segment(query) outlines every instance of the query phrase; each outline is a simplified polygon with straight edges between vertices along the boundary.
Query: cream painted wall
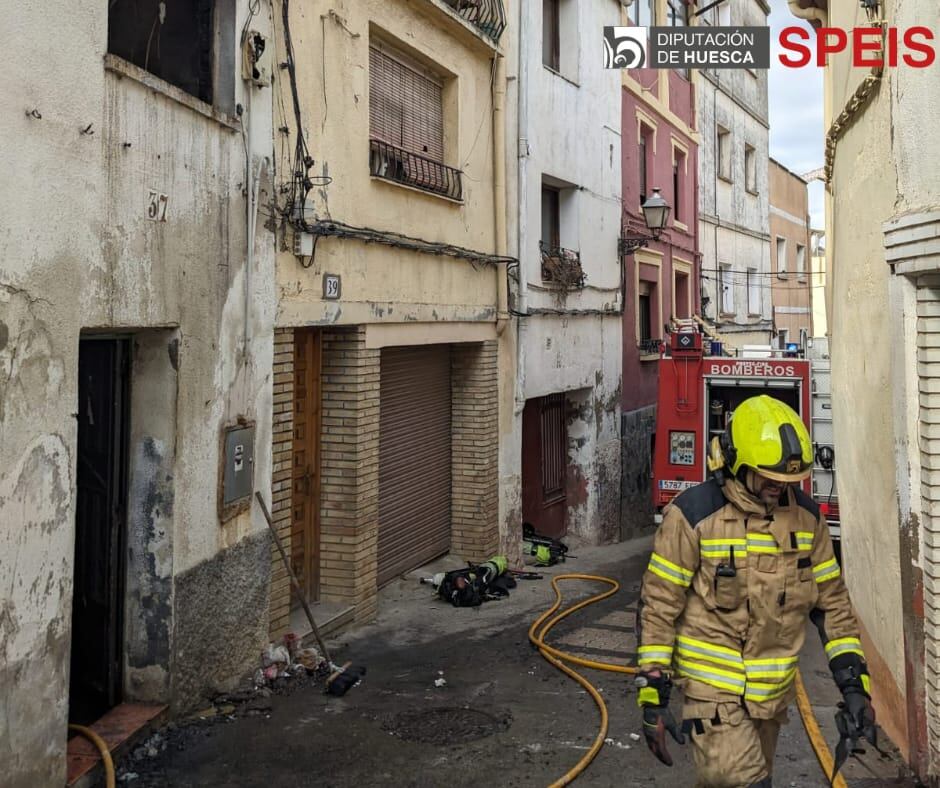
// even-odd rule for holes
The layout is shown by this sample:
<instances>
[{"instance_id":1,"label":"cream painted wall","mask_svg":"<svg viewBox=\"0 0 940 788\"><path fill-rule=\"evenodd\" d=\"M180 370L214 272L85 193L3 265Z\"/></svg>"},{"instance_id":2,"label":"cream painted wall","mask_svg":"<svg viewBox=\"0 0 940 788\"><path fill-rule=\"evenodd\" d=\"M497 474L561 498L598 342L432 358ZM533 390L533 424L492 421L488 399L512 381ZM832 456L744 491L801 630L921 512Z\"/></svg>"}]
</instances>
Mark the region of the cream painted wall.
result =
<instances>
[{"instance_id":1,"label":"cream painted wall","mask_svg":"<svg viewBox=\"0 0 940 788\"><path fill-rule=\"evenodd\" d=\"M835 445L839 447L838 477L845 576L856 609L877 650L902 693L905 683L896 476L893 462L895 438L893 425L892 368L898 349L890 340L895 317L888 303L890 270L884 259L882 224L895 213L895 192L896 168L890 142L893 133L890 79L881 85L858 123L851 125L838 143L833 178L827 196L827 275L831 305L830 336L833 403ZM848 57L833 58L827 72L827 117L837 116L865 73L851 68ZM860 7L830 3L830 24L848 29L868 23Z\"/></svg>"},{"instance_id":2,"label":"cream painted wall","mask_svg":"<svg viewBox=\"0 0 940 788\"><path fill-rule=\"evenodd\" d=\"M292 7L291 30L295 51L302 117L311 155L316 162L310 177L330 177L334 180L309 192L308 209L316 218L398 233L495 254L492 98L494 46L440 3L430 0L415 3L375 0L318 1ZM496 321L497 269L445 256L435 256L347 239L321 238L311 267L305 268L289 250L278 254L279 326L386 322ZM445 76L445 164L463 170L463 203L459 203L369 176L369 43L380 38ZM289 181L295 124L287 76L282 72L275 124L293 129L276 144L279 184ZM342 276L342 299L332 302L322 300L322 275L325 271ZM283 43L279 41L278 60L284 60ZM325 60L317 52L330 52Z\"/></svg>"},{"instance_id":3,"label":"cream painted wall","mask_svg":"<svg viewBox=\"0 0 940 788\"><path fill-rule=\"evenodd\" d=\"M160 525L173 533L172 571L177 578L264 529L263 519L245 514L222 528L217 517L216 486L221 427L241 415L256 422L255 482L264 491L270 471L271 358L274 305L272 236L260 224L254 241L249 354L241 355L246 258L245 143L236 121L222 122L173 99L174 90L148 87L133 77L106 69L107 4L28 1L9 20L7 99L12 109L0 116L0 201L4 216L0 245L0 557L0 705L0 754L6 785L48 785L64 783L75 521L76 425L79 333L84 329L130 330L179 327L175 461L159 481L171 490L172 511L162 513ZM271 152L270 89L254 90L252 113L243 118L254 165ZM166 223L147 221L146 209L151 188L169 195ZM178 633L191 626L198 610L173 612ZM203 644L196 639L177 662L182 675ZM263 3L252 27L269 31L269 10ZM240 0L232 27L237 31L245 19L249 2ZM242 81L236 78L234 101L248 105ZM262 202L270 198L270 187L262 177ZM71 20L67 26L49 26L53 17ZM247 645L254 654L261 642Z\"/></svg>"}]
</instances>

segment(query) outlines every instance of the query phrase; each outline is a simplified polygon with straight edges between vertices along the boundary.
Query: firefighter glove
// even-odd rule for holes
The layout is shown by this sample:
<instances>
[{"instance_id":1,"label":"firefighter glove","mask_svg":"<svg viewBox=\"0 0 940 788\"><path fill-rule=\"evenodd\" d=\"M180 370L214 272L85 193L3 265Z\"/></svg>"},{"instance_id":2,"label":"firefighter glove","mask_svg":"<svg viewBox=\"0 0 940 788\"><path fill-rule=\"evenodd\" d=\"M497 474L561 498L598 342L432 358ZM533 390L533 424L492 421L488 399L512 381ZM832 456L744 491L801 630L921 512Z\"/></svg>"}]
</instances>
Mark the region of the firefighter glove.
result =
<instances>
[{"instance_id":1,"label":"firefighter glove","mask_svg":"<svg viewBox=\"0 0 940 788\"><path fill-rule=\"evenodd\" d=\"M830 661L830 665L835 681L843 696L843 701L839 706L840 710L837 714L837 720L840 724L840 728L844 727L850 737L856 739L865 737L873 746L877 746L875 724L875 713L870 700L870 679L866 663L861 657L853 653L839 655Z\"/></svg>"},{"instance_id":2,"label":"firefighter glove","mask_svg":"<svg viewBox=\"0 0 940 788\"><path fill-rule=\"evenodd\" d=\"M669 678L658 671L639 673L636 680L638 691L638 702L643 714L643 731L648 747L655 757L669 767L674 763L666 745L666 731L680 745L685 744L685 738L668 706L669 698L672 684Z\"/></svg>"},{"instance_id":3,"label":"firefighter glove","mask_svg":"<svg viewBox=\"0 0 940 788\"><path fill-rule=\"evenodd\" d=\"M867 695L860 691L853 689L847 689L843 695L844 699L843 703L839 704L840 710L837 715L843 715L851 738L866 738L873 746L877 746L877 737L875 725L875 713L870 700Z\"/></svg>"}]
</instances>

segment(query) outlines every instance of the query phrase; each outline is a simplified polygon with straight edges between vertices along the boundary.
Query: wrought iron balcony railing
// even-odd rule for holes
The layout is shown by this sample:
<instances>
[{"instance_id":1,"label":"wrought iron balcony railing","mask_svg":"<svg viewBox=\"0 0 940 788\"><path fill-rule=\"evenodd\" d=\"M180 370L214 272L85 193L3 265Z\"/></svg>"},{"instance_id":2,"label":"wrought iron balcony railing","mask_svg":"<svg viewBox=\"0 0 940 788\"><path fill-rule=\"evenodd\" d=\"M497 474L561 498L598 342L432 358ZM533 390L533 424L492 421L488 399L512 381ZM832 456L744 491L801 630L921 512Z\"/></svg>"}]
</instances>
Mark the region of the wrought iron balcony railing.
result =
<instances>
[{"instance_id":1,"label":"wrought iron balcony railing","mask_svg":"<svg viewBox=\"0 0 940 788\"><path fill-rule=\"evenodd\" d=\"M465 20L476 27L479 31L497 43L506 25L505 13L502 0L443 0L447 5L451 7Z\"/></svg>"},{"instance_id":2,"label":"wrought iron balcony railing","mask_svg":"<svg viewBox=\"0 0 940 788\"><path fill-rule=\"evenodd\" d=\"M541 272L543 281L553 283L566 290L583 288L586 278L582 268L579 252L559 247L549 247L540 241L541 263Z\"/></svg>"},{"instance_id":3,"label":"wrought iron balcony railing","mask_svg":"<svg viewBox=\"0 0 940 788\"><path fill-rule=\"evenodd\" d=\"M639 340L637 344L641 355L659 355L663 339L647 339Z\"/></svg>"},{"instance_id":4,"label":"wrought iron balcony railing","mask_svg":"<svg viewBox=\"0 0 940 788\"><path fill-rule=\"evenodd\" d=\"M373 176L400 183L457 200L462 200L462 188L461 171L428 158L376 139L370 139L370 171Z\"/></svg>"}]
</instances>

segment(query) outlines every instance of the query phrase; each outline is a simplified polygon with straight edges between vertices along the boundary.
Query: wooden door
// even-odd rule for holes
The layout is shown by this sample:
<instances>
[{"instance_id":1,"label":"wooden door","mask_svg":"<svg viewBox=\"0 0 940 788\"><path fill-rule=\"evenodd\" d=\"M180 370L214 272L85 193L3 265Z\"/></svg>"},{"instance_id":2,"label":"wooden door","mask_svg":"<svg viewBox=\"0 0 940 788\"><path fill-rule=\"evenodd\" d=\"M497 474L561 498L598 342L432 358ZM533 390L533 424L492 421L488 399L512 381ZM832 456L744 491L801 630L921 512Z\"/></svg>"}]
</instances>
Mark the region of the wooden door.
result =
<instances>
[{"instance_id":1,"label":"wooden door","mask_svg":"<svg viewBox=\"0 0 940 788\"><path fill-rule=\"evenodd\" d=\"M319 569L320 433L321 397L321 335L317 329L297 329L294 333L294 382L292 506L291 539L291 561L293 570L299 580L308 601L317 601L319 594Z\"/></svg>"},{"instance_id":2,"label":"wooden door","mask_svg":"<svg viewBox=\"0 0 940 788\"><path fill-rule=\"evenodd\" d=\"M121 701L123 652L123 603L125 560L125 532L127 473L127 426L129 349L127 339L85 339L80 342L79 353L77 422L76 522L69 713L70 722L89 724Z\"/></svg>"},{"instance_id":3,"label":"wooden door","mask_svg":"<svg viewBox=\"0 0 940 788\"><path fill-rule=\"evenodd\" d=\"M523 410L522 444L522 498L523 520L532 524L539 533L557 538L566 535L567 519L567 436L564 393L560 393L528 400Z\"/></svg>"}]
</instances>

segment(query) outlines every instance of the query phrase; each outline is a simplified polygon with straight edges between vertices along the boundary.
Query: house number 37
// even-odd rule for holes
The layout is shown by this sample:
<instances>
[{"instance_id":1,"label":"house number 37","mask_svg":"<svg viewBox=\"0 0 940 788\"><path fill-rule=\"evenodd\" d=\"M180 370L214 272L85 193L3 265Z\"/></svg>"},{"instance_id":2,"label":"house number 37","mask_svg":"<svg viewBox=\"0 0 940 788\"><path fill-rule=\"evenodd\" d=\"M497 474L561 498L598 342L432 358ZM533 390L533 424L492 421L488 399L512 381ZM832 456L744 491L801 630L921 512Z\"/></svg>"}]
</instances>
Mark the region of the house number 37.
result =
<instances>
[{"instance_id":1,"label":"house number 37","mask_svg":"<svg viewBox=\"0 0 940 788\"><path fill-rule=\"evenodd\" d=\"M152 221L166 222L168 195L150 189L147 204L147 218Z\"/></svg>"}]
</instances>

